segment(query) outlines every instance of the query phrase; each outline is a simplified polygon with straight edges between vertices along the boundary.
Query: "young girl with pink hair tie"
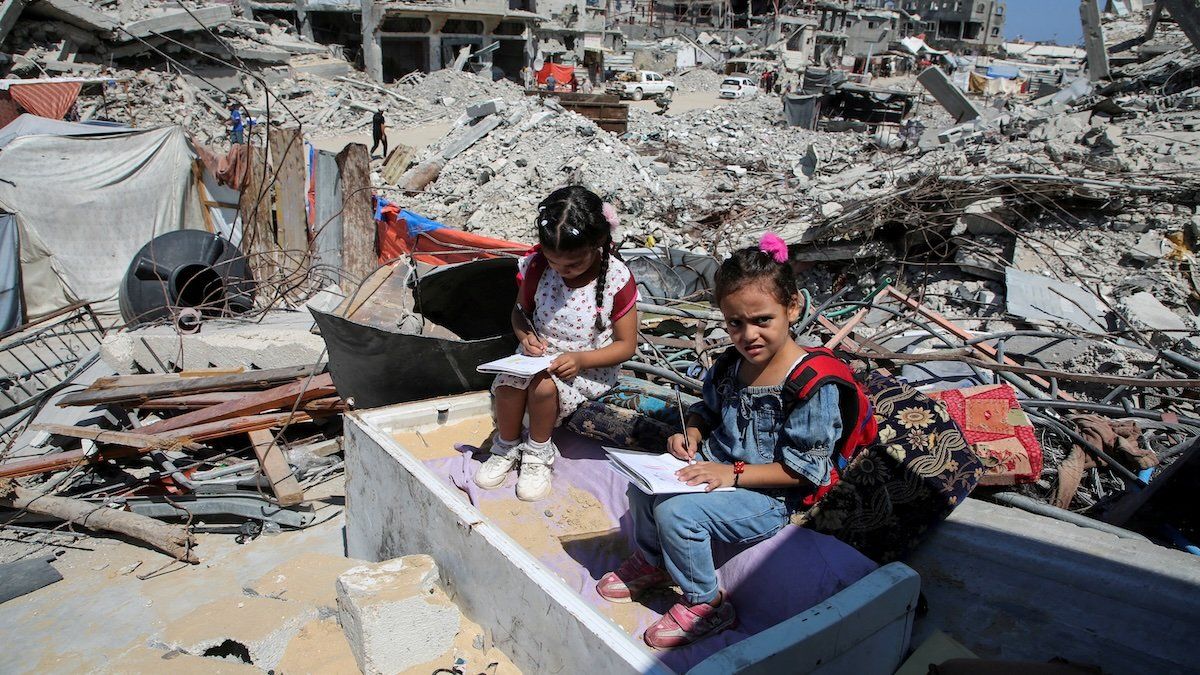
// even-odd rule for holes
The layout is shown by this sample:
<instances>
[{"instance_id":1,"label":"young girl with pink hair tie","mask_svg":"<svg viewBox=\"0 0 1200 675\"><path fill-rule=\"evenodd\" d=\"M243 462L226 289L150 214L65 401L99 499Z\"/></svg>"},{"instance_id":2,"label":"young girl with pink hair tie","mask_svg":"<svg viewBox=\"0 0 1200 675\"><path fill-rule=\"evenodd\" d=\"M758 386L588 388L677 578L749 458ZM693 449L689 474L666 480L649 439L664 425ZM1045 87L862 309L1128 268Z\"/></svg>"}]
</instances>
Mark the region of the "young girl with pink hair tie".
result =
<instances>
[{"instance_id":1,"label":"young girl with pink hair tie","mask_svg":"<svg viewBox=\"0 0 1200 675\"><path fill-rule=\"evenodd\" d=\"M718 586L711 541L748 544L764 540L779 532L815 489L831 483L834 447L843 434L838 385L825 384L798 406L785 405L783 383L805 354L789 331L803 309L785 243L775 234L766 234L759 245L737 251L722 264L716 276L715 297L736 352L723 355L705 375L702 400L689 409L685 432L669 438L667 451L691 463L676 474L690 485L706 484L708 492L649 496L631 485L627 492L637 551L616 570L602 577L596 587L601 596L613 602L629 602L650 589L678 584L683 596L662 618L645 631L644 640L655 648L681 647L736 625L734 604ZM732 486L735 490L714 492L715 488Z\"/></svg>"}]
</instances>

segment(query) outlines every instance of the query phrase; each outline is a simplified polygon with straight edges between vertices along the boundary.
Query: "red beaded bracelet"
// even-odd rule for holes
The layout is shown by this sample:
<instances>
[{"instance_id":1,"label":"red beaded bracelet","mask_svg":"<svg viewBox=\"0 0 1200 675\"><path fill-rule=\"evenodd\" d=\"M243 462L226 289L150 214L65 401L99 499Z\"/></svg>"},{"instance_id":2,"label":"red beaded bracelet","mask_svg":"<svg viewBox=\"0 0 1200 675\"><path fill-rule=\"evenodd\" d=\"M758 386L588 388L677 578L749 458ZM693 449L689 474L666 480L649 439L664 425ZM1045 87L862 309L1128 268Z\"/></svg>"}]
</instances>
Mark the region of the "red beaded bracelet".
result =
<instances>
[{"instance_id":1,"label":"red beaded bracelet","mask_svg":"<svg viewBox=\"0 0 1200 675\"><path fill-rule=\"evenodd\" d=\"M735 461L732 466L733 466L734 476L733 486L737 487L739 484L740 475L744 472L746 464L744 461Z\"/></svg>"}]
</instances>

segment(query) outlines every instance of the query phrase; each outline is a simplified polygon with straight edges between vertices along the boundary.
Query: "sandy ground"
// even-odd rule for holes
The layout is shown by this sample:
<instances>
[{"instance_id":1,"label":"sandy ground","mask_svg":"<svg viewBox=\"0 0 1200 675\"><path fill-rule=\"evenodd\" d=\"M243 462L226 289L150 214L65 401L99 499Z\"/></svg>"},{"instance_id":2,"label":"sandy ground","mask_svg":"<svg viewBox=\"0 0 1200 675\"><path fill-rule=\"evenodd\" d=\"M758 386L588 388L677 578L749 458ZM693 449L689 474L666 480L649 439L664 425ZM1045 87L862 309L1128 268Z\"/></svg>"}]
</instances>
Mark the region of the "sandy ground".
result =
<instances>
[{"instance_id":1,"label":"sandy ground","mask_svg":"<svg viewBox=\"0 0 1200 675\"><path fill-rule=\"evenodd\" d=\"M344 479L339 477L309 491L320 523L307 529L260 537L239 546L228 534L199 534L197 550L202 562L195 566L175 564L166 556L134 544L105 537L53 540L67 544L37 548L14 540L12 531L0 531L0 562L8 562L34 550L33 555L58 555L53 565L65 579L0 605L0 632L5 646L0 649L0 673L263 672L239 661L192 656L171 649L171 645L212 636L246 637L274 630L288 617L300 617L280 644L286 646L275 672L346 673L358 670L336 617L335 576L357 562L344 558ZM476 666L470 644L484 631L464 618L455 647ZM500 673L517 672L493 647L486 658L501 661ZM451 650L434 667L451 667L456 653Z\"/></svg>"}]
</instances>

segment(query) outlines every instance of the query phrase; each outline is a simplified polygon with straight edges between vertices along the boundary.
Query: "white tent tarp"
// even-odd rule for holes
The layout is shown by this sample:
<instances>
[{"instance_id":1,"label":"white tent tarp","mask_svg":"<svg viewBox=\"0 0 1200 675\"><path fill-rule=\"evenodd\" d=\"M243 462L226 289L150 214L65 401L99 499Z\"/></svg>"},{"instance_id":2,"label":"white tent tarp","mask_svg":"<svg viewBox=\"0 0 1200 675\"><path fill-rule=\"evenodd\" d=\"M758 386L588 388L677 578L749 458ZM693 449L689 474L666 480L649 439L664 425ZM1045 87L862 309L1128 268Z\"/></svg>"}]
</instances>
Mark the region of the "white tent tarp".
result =
<instances>
[{"instance_id":1,"label":"white tent tarp","mask_svg":"<svg viewBox=\"0 0 1200 675\"><path fill-rule=\"evenodd\" d=\"M77 136L88 135L104 135L130 130L126 127L111 125L86 124L50 119L25 112L0 130L0 150L18 138L33 135Z\"/></svg>"},{"instance_id":2,"label":"white tent tarp","mask_svg":"<svg viewBox=\"0 0 1200 675\"><path fill-rule=\"evenodd\" d=\"M0 198L16 215L20 227L22 287L27 316L37 316L81 300L90 301L99 312L116 312L119 285L132 258L143 245L159 234L188 227L203 228L203 218L191 169L195 157L181 127L166 127L150 130L94 137L30 136L17 139L0 151Z\"/></svg>"}]
</instances>

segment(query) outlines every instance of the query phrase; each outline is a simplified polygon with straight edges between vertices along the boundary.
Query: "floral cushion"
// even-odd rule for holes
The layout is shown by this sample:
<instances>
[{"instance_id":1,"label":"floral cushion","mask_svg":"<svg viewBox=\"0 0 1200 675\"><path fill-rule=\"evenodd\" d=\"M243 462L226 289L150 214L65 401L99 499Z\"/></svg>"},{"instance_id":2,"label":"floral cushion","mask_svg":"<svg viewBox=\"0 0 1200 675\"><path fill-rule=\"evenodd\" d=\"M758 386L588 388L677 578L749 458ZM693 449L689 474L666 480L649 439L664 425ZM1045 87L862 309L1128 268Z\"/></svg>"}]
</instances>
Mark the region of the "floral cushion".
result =
<instances>
[{"instance_id":1,"label":"floral cushion","mask_svg":"<svg viewBox=\"0 0 1200 675\"><path fill-rule=\"evenodd\" d=\"M623 377L618 384L596 400L585 402L567 420L566 427L570 430L609 445L648 452L665 452L667 437L681 431L679 408L674 390L638 379ZM684 411L698 399L687 394L681 394L680 399Z\"/></svg>"},{"instance_id":2,"label":"floral cushion","mask_svg":"<svg viewBox=\"0 0 1200 675\"><path fill-rule=\"evenodd\" d=\"M934 401L899 380L872 372L866 385L879 425L879 441L860 453L847 468L838 484L811 508L793 517L795 523L839 538L881 564L900 558L917 544L929 528L942 520L967 497L983 475L984 465L970 448L943 404Z\"/></svg>"}]
</instances>

